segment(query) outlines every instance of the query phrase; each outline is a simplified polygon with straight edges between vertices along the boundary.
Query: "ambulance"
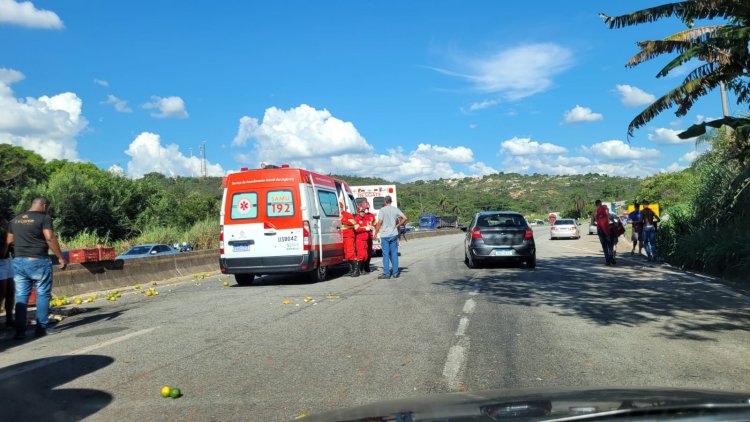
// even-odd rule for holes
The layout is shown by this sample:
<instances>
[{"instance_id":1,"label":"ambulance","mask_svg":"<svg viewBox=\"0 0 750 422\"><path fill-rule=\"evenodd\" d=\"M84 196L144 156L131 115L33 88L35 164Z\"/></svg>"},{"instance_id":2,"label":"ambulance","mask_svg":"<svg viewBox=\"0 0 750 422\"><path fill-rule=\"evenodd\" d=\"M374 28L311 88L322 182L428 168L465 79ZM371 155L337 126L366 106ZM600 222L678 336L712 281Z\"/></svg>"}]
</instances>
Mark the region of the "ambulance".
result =
<instances>
[{"instance_id":1,"label":"ambulance","mask_svg":"<svg viewBox=\"0 0 750 422\"><path fill-rule=\"evenodd\" d=\"M343 203L346 210L354 214L356 208L352 191L345 181L306 170L283 165L279 166L265 166L261 169L242 169L225 177L220 214L220 269L222 273L233 274L238 284L243 285L251 284L257 275L306 273L315 282L326 280L330 267L345 263L339 204Z\"/></svg>"},{"instance_id":2,"label":"ambulance","mask_svg":"<svg viewBox=\"0 0 750 422\"><path fill-rule=\"evenodd\" d=\"M379 210L385 205L384 200L385 196L391 196L393 206L398 208L396 189L396 185L364 185L360 186L350 186L354 195L357 206L366 200L370 206L370 212L377 216ZM373 246L372 246L374 254L380 253L381 249L380 238L373 239Z\"/></svg>"}]
</instances>

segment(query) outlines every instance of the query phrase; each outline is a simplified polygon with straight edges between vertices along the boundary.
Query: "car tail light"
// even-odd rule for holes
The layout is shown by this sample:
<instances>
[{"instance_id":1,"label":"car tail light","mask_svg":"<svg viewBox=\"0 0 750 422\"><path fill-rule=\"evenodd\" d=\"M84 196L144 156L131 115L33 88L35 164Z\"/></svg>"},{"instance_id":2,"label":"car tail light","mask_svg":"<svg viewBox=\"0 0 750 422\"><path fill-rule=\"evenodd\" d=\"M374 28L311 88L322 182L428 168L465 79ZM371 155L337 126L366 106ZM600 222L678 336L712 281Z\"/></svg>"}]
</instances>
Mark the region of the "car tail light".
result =
<instances>
[{"instance_id":1,"label":"car tail light","mask_svg":"<svg viewBox=\"0 0 750 422\"><path fill-rule=\"evenodd\" d=\"M551 228L551 231L555 231L555 227L553 225Z\"/></svg>"},{"instance_id":2,"label":"car tail light","mask_svg":"<svg viewBox=\"0 0 750 422\"><path fill-rule=\"evenodd\" d=\"M224 248L224 235L223 226L224 225L220 226L219 243L220 254L222 255L225 253Z\"/></svg>"},{"instance_id":3,"label":"car tail light","mask_svg":"<svg viewBox=\"0 0 750 422\"><path fill-rule=\"evenodd\" d=\"M532 228L527 226L526 229L525 233L524 238L527 239L533 238L533 230L531 229Z\"/></svg>"},{"instance_id":4,"label":"car tail light","mask_svg":"<svg viewBox=\"0 0 750 422\"><path fill-rule=\"evenodd\" d=\"M481 239L482 237L479 227L475 227L472 231L472 238L475 239Z\"/></svg>"},{"instance_id":5,"label":"car tail light","mask_svg":"<svg viewBox=\"0 0 750 422\"><path fill-rule=\"evenodd\" d=\"M303 221L303 250L308 251L309 251L311 246L310 229L310 225L308 221Z\"/></svg>"}]
</instances>

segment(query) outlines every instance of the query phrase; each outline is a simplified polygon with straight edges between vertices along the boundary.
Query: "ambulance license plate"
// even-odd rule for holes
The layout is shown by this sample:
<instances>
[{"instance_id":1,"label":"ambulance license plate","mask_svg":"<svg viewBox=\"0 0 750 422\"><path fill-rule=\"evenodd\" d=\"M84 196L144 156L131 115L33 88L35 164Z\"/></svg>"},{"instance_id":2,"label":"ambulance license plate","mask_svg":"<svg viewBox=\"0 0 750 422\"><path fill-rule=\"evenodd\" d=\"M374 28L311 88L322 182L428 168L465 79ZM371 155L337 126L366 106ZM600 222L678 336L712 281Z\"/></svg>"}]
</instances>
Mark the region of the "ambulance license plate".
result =
<instances>
[{"instance_id":1,"label":"ambulance license plate","mask_svg":"<svg viewBox=\"0 0 750 422\"><path fill-rule=\"evenodd\" d=\"M241 244L234 244L233 247L233 252L246 252L250 250L250 246L248 243L245 243Z\"/></svg>"}]
</instances>

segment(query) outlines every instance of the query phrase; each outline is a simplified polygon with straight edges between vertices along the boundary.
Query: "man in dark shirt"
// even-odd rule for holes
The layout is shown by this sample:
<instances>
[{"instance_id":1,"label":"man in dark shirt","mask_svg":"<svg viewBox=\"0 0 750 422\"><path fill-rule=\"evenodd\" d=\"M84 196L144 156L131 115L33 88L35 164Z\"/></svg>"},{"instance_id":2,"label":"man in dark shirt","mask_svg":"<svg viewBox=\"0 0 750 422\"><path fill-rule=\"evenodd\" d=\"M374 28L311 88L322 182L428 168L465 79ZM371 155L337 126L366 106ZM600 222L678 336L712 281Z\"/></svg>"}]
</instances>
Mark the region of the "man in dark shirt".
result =
<instances>
[{"instance_id":1,"label":"man in dark shirt","mask_svg":"<svg viewBox=\"0 0 750 422\"><path fill-rule=\"evenodd\" d=\"M36 290L37 299L36 310L36 329L35 333L37 337L55 333L55 329L48 327L49 305L52 287L52 268L48 253L49 248L58 257L60 270L65 269L66 263L52 228L52 220L48 214L49 202L45 197L37 197L32 202L31 209L15 217L10 223L7 236L7 245L14 245L13 269L16 292L16 330L15 339L24 339L27 321L27 302L33 286Z\"/></svg>"}]
</instances>

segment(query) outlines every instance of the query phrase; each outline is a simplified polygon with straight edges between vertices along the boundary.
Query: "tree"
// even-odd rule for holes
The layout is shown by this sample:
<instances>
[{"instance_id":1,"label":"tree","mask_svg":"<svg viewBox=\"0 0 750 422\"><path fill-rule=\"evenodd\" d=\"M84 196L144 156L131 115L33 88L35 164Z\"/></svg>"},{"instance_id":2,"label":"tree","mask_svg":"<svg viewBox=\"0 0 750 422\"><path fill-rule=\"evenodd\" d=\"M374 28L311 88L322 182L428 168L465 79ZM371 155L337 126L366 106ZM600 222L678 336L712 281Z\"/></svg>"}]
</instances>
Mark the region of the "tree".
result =
<instances>
[{"instance_id":1,"label":"tree","mask_svg":"<svg viewBox=\"0 0 750 422\"><path fill-rule=\"evenodd\" d=\"M691 61L695 61L697 65L680 84L656 100L631 121L628 127L628 134L645 125L664 110L677 106L676 116L684 116L698 99L723 83L736 94L738 104L750 101L750 88L747 83L750 55L747 48L750 37L750 4L745 0L688 0L661 5L614 17L600 14L611 28L619 28L647 23L674 16L682 20L688 28L660 40L647 40L636 43L641 50L626 63L626 67L632 67L665 54L678 54L656 76L661 77L667 76L671 71ZM723 18L727 23L693 28L695 20ZM694 132L699 129L691 127Z\"/></svg>"},{"instance_id":2,"label":"tree","mask_svg":"<svg viewBox=\"0 0 750 422\"><path fill-rule=\"evenodd\" d=\"M578 188L573 190L570 196L570 200L574 208L577 217L579 218L583 216L584 210L587 200L585 192L582 189Z\"/></svg>"}]
</instances>

